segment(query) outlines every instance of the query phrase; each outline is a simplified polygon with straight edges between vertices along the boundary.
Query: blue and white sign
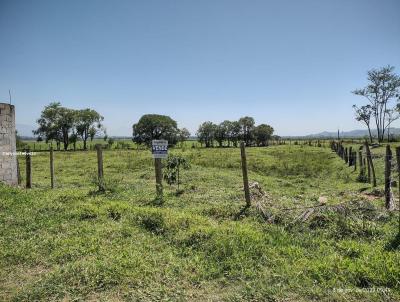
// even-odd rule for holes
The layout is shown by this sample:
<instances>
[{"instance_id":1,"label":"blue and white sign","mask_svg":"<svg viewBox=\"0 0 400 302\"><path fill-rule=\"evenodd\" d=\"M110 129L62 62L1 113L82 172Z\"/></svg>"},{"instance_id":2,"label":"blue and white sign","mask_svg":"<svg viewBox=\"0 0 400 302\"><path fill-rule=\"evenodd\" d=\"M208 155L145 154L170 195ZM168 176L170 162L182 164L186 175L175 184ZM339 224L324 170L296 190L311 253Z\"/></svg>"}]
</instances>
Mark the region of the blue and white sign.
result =
<instances>
[{"instance_id":1,"label":"blue and white sign","mask_svg":"<svg viewBox=\"0 0 400 302\"><path fill-rule=\"evenodd\" d=\"M153 158L167 158L168 156L168 141L166 140L152 140L152 152Z\"/></svg>"}]
</instances>

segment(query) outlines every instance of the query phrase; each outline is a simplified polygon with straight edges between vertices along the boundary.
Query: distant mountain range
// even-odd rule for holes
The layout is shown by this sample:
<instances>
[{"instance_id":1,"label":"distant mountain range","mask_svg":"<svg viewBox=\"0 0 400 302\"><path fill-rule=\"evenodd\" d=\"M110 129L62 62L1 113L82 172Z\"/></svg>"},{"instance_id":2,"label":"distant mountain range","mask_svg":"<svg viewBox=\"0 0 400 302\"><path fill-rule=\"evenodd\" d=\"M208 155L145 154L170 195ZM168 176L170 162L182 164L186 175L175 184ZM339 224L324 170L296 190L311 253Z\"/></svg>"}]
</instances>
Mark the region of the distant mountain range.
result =
<instances>
[{"instance_id":1,"label":"distant mountain range","mask_svg":"<svg viewBox=\"0 0 400 302\"><path fill-rule=\"evenodd\" d=\"M340 133L340 137L343 138L356 138L369 136L368 130L366 129L360 129L356 130L346 131L341 131ZM338 132L333 132L325 131L319 133L307 135L302 137L311 138L337 138ZM397 135L395 136L400 135L400 128L390 128L390 134ZM377 133L376 129L372 129L371 132L372 136L377 136Z\"/></svg>"}]
</instances>

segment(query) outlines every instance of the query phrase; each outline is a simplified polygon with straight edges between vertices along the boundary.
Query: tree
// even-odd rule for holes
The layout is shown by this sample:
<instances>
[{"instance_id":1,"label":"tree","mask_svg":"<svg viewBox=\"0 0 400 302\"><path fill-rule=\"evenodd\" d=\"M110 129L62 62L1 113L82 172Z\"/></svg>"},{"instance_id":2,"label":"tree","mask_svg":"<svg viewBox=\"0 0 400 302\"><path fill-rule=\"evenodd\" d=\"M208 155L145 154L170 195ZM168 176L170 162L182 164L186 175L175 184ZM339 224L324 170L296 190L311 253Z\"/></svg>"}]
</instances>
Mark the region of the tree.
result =
<instances>
[{"instance_id":1,"label":"tree","mask_svg":"<svg viewBox=\"0 0 400 302\"><path fill-rule=\"evenodd\" d=\"M365 88L354 90L353 94L365 97L368 101L371 107L372 115L374 118L378 136L378 142L382 142L384 138L384 135L389 123L388 116L389 110L397 110L397 107L392 108L391 100L395 100L400 101L400 77L394 73L394 66L389 66L378 69L373 69L368 72L368 79L369 83Z\"/></svg>"},{"instance_id":2,"label":"tree","mask_svg":"<svg viewBox=\"0 0 400 302\"><path fill-rule=\"evenodd\" d=\"M177 184L177 192L179 192L180 176L180 169L181 167L186 170L190 168L190 164L188 160L187 160L181 156L177 156L170 155L167 159L165 166L164 178L170 186L175 183Z\"/></svg>"},{"instance_id":3,"label":"tree","mask_svg":"<svg viewBox=\"0 0 400 302\"><path fill-rule=\"evenodd\" d=\"M57 102L48 104L41 113L41 117L37 120L37 124L39 125L38 129L33 131L34 135L38 135L44 137L47 143L52 140L56 140L58 151L60 147L61 136L57 124L57 115L58 109L61 105Z\"/></svg>"},{"instance_id":4,"label":"tree","mask_svg":"<svg viewBox=\"0 0 400 302\"><path fill-rule=\"evenodd\" d=\"M260 146L264 146L268 145L268 140L270 140L274 130L270 125L265 124L261 124L254 128L254 135L256 142L257 145Z\"/></svg>"},{"instance_id":5,"label":"tree","mask_svg":"<svg viewBox=\"0 0 400 302\"><path fill-rule=\"evenodd\" d=\"M238 145L238 141L240 140L241 130L241 126L239 122L237 121L231 121L233 122L229 122L228 129L228 140L232 142L234 147L237 147Z\"/></svg>"},{"instance_id":6,"label":"tree","mask_svg":"<svg viewBox=\"0 0 400 302\"><path fill-rule=\"evenodd\" d=\"M183 145L184 141L185 141L190 137L190 133L188 129L184 128L183 128L179 130L179 140L181 144L181 147L183 147Z\"/></svg>"},{"instance_id":7,"label":"tree","mask_svg":"<svg viewBox=\"0 0 400 302\"><path fill-rule=\"evenodd\" d=\"M229 147L231 143L231 138L232 122L228 120L226 120L219 124L219 125L223 130L225 138L224 136L224 140L228 141L227 142L227 146ZM218 134L217 135L218 137Z\"/></svg>"},{"instance_id":8,"label":"tree","mask_svg":"<svg viewBox=\"0 0 400 302\"><path fill-rule=\"evenodd\" d=\"M61 132L64 146L64 150L68 150L69 140L69 134L70 132L73 128L75 124L76 116L76 112L75 110L63 107L59 107L59 118L58 122L59 128Z\"/></svg>"},{"instance_id":9,"label":"tree","mask_svg":"<svg viewBox=\"0 0 400 302\"><path fill-rule=\"evenodd\" d=\"M242 138L246 145L246 146L250 146L253 140L253 132L255 123L254 118L246 116L239 119L239 123L241 127L242 134Z\"/></svg>"},{"instance_id":10,"label":"tree","mask_svg":"<svg viewBox=\"0 0 400 302\"><path fill-rule=\"evenodd\" d=\"M151 147L151 141L157 139L163 139L168 140L168 145L174 145L177 143L179 131L177 127L177 122L168 116L153 114L146 114L141 117L137 124L132 125L133 133L133 141L139 144L144 144Z\"/></svg>"},{"instance_id":11,"label":"tree","mask_svg":"<svg viewBox=\"0 0 400 302\"><path fill-rule=\"evenodd\" d=\"M356 120L360 122L362 122L367 126L369 134L370 141L372 144L373 140L370 127L370 123L371 119L372 111L371 105L363 105L365 106L358 107L355 105L353 105L354 111L355 109Z\"/></svg>"},{"instance_id":12,"label":"tree","mask_svg":"<svg viewBox=\"0 0 400 302\"><path fill-rule=\"evenodd\" d=\"M78 136L76 132L74 130L73 132L70 136L69 140L72 145L73 143L73 148L75 152L76 150L76 143L78 140Z\"/></svg>"},{"instance_id":13,"label":"tree","mask_svg":"<svg viewBox=\"0 0 400 302\"><path fill-rule=\"evenodd\" d=\"M396 120L400 118L399 111L399 104L397 104L396 108L392 109L388 109L387 112L387 123L386 127L387 131L387 137L389 143L390 141L390 125Z\"/></svg>"},{"instance_id":14,"label":"tree","mask_svg":"<svg viewBox=\"0 0 400 302\"><path fill-rule=\"evenodd\" d=\"M38 129L33 132L36 136L37 135L45 137L46 141L55 140L57 144L57 149L60 150L60 142L64 142L64 150L67 150L69 142L69 134L74 126L76 116L75 112L77 111L68 108L62 107L59 102L54 102L46 106L42 112L40 117L37 121L38 125L39 125Z\"/></svg>"},{"instance_id":15,"label":"tree","mask_svg":"<svg viewBox=\"0 0 400 302\"><path fill-rule=\"evenodd\" d=\"M216 125L209 121L207 121L200 125L197 134L198 139L202 145L204 143L207 148L213 146L213 142L215 138Z\"/></svg>"},{"instance_id":16,"label":"tree","mask_svg":"<svg viewBox=\"0 0 400 302\"><path fill-rule=\"evenodd\" d=\"M279 143L281 139L281 137L277 135L273 135L271 138L277 142L279 145Z\"/></svg>"},{"instance_id":17,"label":"tree","mask_svg":"<svg viewBox=\"0 0 400 302\"><path fill-rule=\"evenodd\" d=\"M223 146L223 142L228 139L228 128L226 124L226 123L223 122L218 125L215 126L215 139L218 143L220 148L221 147Z\"/></svg>"},{"instance_id":18,"label":"tree","mask_svg":"<svg viewBox=\"0 0 400 302\"><path fill-rule=\"evenodd\" d=\"M85 151L87 148L87 141L89 137L94 137L97 133L102 127L101 122L105 119L98 112L92 109L87 108L82 110L77 111L77 115L76 126L77 134L82 137Z\"/></svg>"},{"instance_id":19,"label":"tree","mask_svg":"<svg viewBox=\"0 0 400 302\"><path fill-rule=\"evenodd\" d=\"M92 127L89 128L88 132L89 138L90 136L90 141L92 142L97 132L97 129L96 128L92 126Z\"/></svg>"}]
</instances>

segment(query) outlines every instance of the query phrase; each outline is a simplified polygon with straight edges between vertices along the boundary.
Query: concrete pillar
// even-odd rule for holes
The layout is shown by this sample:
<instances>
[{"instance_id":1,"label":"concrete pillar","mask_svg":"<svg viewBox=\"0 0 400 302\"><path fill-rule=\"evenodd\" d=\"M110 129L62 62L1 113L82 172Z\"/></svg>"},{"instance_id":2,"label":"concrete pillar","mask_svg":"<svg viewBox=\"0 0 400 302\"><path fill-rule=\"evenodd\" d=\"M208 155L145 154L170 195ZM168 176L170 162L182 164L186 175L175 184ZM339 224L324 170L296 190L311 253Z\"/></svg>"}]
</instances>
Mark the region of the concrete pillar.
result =
<instances>
[{"instance_id":1,"label":"concrete pillar","mask_svg":"<svg viewBox=\"0 0 400 302\"><path fill-rule=\"evenodd\" d=\"M16 139L15 116L15 106L3 103L0 103L0 182L3 182L9 185L16 186L18 185L17 165L16 148Z\"/></svg>"}]
</instances>

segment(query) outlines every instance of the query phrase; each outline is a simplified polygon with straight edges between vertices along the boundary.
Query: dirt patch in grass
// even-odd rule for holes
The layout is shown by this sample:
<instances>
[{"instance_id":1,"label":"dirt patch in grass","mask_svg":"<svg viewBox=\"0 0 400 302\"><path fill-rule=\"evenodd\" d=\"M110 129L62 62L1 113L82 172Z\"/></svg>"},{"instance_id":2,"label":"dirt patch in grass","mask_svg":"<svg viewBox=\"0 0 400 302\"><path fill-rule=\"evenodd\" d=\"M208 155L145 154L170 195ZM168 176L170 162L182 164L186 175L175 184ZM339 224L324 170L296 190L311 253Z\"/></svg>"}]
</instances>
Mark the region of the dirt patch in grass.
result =
<instances>
[{"instance_id":1,"label":"dirt patch in grass","mask_svg":"<svg viewBox=\"0 0 400 302\"><path fill-rule=\"evenodd\" d=\"M22 265L7 268L7 270L2 270L0 277L0 301L6 301L10 300L13 295L17 292L24 288L26 284L30 284L38 280L43 276L44 276L52 270L41 265L37 266L29 267Z\"/></svg>"}]
</instances>

